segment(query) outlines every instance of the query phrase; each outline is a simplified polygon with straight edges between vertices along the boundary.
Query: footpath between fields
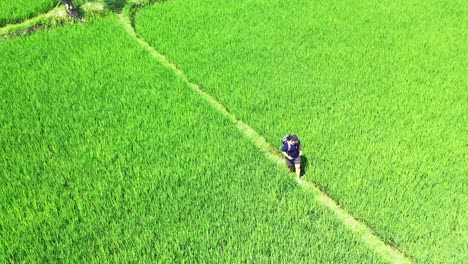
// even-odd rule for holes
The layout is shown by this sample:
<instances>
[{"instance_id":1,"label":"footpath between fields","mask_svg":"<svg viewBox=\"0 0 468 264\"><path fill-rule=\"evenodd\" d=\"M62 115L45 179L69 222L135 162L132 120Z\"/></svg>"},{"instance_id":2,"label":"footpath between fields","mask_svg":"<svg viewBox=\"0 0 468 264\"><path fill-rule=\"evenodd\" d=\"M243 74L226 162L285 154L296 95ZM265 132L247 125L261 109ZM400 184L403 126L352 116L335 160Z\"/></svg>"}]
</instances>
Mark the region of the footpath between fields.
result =
<instances>
[{"instance_id":1,"label":"footpath between fields","mask_svg":"<svg viewBox=\"0 0 468 264\"><path fill-rule=\"evenodd\" d=\"M129 2L118 15L123 26L126 31L137 43L143 47L156 59L166 67L170 69L191 88L202 96L209 104L226 117L237 127L239 131L261 150L270 160L279 166L284 166L284 159L268 141L251 127L236 116L228 111L226 107L206 92L197 84L193 81L189 79L187 75L165 56L157 51L138 34L135 29L134 20L135 13L141 8L149 4L158 1L144 1L140 4L137 1L133 2ZM306 191L310 193L316 202L328 208L343 224L347 228L351 231L364 243L372 250L379 254L384 260L390 263L413 263L401 250L386 243L379 237L364 223L358 220L339 206L337 202L319 188L312 182L304 181L300 186ZM72 23L85 23L87 19L73 20L68 17L64 7L57 7L46 13L17 24L10 25L0 28L0 38L9 38L29 34L41 29L59 26ZM89 17L94 17L109 14L104 9L104 5L97 3L89 3L85 6L81 7Z\"/></svg>"},{"instance_id":2,"label":"footpath between fields","mask_svg":"<svg viewBox=\"0 0 468 264\"><path fill-rule=\"evenodd\" d=\"M197 84L188 78L186 74L165 56L157 51L136 32L134 24L134 16L137 9L128 9L127 12L118 15L126 31L143 47L162 64L170 69L196 92L203 96L204 99L223 115L230 119L243 135L249 139L254 144L263 151L268 158L279 166L284 166L284 157L277 153L275 148L262 136L251 127L236 116L228 111L226 107L206 92ZM413 263L401 250L386 243L379 237L364 223L358 220L343 209L331 197L321 190L313 183L305 181L300 186L304 188L307 192L311 193L315 201L331 210L339 220L363 242L372 250L379 254L384 260L390 263Z\"/></svg>"}]
</instances>

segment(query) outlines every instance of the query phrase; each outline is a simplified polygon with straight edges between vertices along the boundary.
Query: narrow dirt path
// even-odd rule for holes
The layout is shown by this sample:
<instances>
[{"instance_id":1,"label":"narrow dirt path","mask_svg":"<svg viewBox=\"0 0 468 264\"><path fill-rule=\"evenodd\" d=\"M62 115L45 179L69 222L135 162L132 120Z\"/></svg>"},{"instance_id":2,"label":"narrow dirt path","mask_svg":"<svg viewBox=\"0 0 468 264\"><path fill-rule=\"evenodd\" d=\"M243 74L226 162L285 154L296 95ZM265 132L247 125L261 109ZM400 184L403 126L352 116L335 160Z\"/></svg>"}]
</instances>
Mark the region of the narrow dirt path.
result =
<instances>
[{"instance_id":1,"label":"narrow dirt path","mask_svg":"<svg viewBox=\"0 0 468 264\"><path fill-rule=\"evenodd\" d=\"M252 141L251 142L261 149L268 158L279 166L284 166L284 158L277 153L274 147L270 144L250 126L231 113L219 102L215 98L208 94L198 85L189 79L186 74L167 58L152 47L142 38L137 33L132 25L132 19L127 15L119 14L120 21L127 32L132 37L154 57L165 66L173 70L176 75L183 80L196 92L203 96L204 99L218 111L225 116L230 119L243 135ZM310 192L316 202L326 207L333 212L338 219L364 243L372 250L379 254L383 260L392 263L413 263L402 251L390 245L384 243L382 239L375 235L373 231L365 224L357 220L343 209L329 196L318 188L314 183L305 182L300 185L305 191ZM0 29L0 35L4 36L11 32L17 33L19 28L27 30L29 26L37 24L39 20L65 15L61 13L56 13L56 7L50 12L14 25L9 25ZM130 15L135 12L129 12Z\"/></svg>"},{"instance_id":2,"label":"narrow dirt path","mask_svg":"<svg viewBox=\"0 0 468 264\"><path fill-rule=\"evenodd\" d=\"M161 54L150 45L137 33L132 25L132 18L119 14L120 20L128 34L131 36L154 57L165 66L173 70L176 75L183 80L196 92L203 96L204 99L223 115L230 119L243 135L259 148L260 148L267 157L279 166L284 166L284 158L278 154L273 146L266 141L266 139L259 134L250 126L231 113L219 102L215 98L208 94L198 85L189 79L187 75L166 57ZM343 209L329 196L318 188L315 184L304 181L301 185L305 190L311 193L316 202L326 207L333 212L338 219L364 243L372 250L379 254L383 260L392 263L413 263L408 257L398 249L390 245L384 243L382 239L375 235L373 231L365 224L357 220Z\"/></svg>"}]
</instances>

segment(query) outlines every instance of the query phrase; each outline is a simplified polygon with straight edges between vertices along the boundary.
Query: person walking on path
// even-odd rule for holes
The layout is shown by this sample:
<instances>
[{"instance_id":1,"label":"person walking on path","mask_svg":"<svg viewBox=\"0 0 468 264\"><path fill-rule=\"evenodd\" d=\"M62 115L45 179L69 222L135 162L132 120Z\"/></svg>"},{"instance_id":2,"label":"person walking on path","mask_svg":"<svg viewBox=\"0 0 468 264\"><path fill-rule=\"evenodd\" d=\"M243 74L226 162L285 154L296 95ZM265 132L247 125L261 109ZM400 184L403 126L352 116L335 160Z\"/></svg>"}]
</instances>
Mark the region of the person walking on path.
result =
<instances>
[{"instance_id":1,"label":"person walking on path","mask_svg":"<svg viewBox=\"0 0 468 264\"><path fill-rule=\"evenodd\" d=\"M291 134L283 138L283 146L281 149L282 153L285 155L286 159L286 165L288 169L289 174L291 172L293 167L295 167L296 177L297 175L297 181L300 185L302 182L300 178L301 172L301 165L302 147L299 140L297 136L293 134Z\"/></svg>"}]
</instances>

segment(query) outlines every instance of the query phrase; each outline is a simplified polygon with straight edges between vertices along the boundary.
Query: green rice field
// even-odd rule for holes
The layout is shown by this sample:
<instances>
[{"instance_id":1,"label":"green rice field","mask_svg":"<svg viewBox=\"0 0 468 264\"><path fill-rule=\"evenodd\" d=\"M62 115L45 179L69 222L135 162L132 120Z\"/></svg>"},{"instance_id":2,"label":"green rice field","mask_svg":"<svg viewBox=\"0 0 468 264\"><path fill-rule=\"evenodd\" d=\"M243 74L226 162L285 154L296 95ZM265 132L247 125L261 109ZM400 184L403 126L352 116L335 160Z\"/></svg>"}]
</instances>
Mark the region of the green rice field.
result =
<instances>
[{"instance_id":1,"label":"green rice field","mask_svg":"<svg viewBox=\"0 0 468 264\"><path fill-rule=\"evenodd\" d=\"M37 0L33 1L27 0L17 0L13 1L9 0L0 0L0 26L4 26L8 24L19 22L45 12L51 9L56 5L58 1L52 0Z\"/></svg>"},{"instance_id":2,"label":"green rice field","mask_svg":"<svg viewBox=\"0 0 468 264\"><path fill-rule=\"evenodd\" d=\"M162 67L147 52L132 41L115 18L109 17L91 25L68 27L0 42L0 49L5 56L1 63L1 148L1 232L0 257L2 262L118 262L141 261L176 262L180 261L231 262L300 261L309 257L321 262L368 260L378 262L379 258L356 240L327 210L310 201L307 194L286 177L284 171L270 162L249 143L228 120L208 105L169 70Z\"/></svg>"},{"instance_id":3,"label":"green rice field","mask_svg":"<svg viewBox=\"0 0 468 264\"><path fill-rule=\"evenodd\" d=\"M468 44L466 12L468 4L442 1L397 3L371 1L336 4L306 1L171 1L143 10L137 14L136 28L155 48L165 54L206 90L273 143L287 131L295 131L302 136L310 167L306 178L316 182L354 215L366 222L385 240L402 248L413 258L422 262L461 262L468 257L468 203L467 128L468 99L467 80Z\"/></svg>"},{"instance_id":4,"label":"green rice field","mask_svg":"<svg viewBox=\"0 0 468 264\"><path fill-rule=\"evenodd\" d=\"M202 263L384 263L390 260L333 210L322 203L305 186L316 185L387 244L415 263L463 263L468 257L468 169L467 158L468 38L467 3L460 1L353 1L349 2L253 0L233 1L168 0L164 1L103 1L108 11L86 22L61 25L20 36L0 38L0 263L122 262ZM220 103L232 115L250 126L279 152L281 137L290 132L298 135L304 147L304 185L299 184L229 118L192 87L194 83ZM37 6L0 1L0 26L30 19L53 8L57 2L37 1ZM137 39L128 32L119 15L124 5L137 34ZM174 66L170 67L148 49L163 54Z\"/></svg>"}]
</instances>

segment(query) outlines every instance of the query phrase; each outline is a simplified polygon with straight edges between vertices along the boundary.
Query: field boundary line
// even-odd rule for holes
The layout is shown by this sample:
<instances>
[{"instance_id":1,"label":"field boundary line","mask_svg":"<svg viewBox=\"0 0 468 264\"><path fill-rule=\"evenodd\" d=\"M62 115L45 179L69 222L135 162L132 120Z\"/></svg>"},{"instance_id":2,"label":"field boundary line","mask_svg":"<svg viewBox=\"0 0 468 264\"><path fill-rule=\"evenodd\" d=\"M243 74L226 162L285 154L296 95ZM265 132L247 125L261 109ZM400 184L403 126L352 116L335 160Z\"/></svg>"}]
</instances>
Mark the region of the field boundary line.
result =
<instances>
[{"instance_id":1,"label":"field boundary line","mask_svg":"<svg viewBox=\"0 0 468 264\"><path fill-rule=\"evenodd\" d=\"M131 18L123 14L118 14L120 20L124 28L128 33L134 39L164 66L170 69L180 78L189 85L189 87L202 96L209 104L235 124L239 131L253 143L262 150L265 155L272 161L278 165L284 166L284 158L277 153L275 148L262 136L256 132L253 128L228 111L226 107L224 106L212 96L207 93L198 85L189 79L187 75L165 56L160 53L140 36L138 34L132 24ZM327 207L346 228L355 234L355 236L368 246L372 250L381 256L383 260L392 263L413 263L402 251L386 243L379 237L364 223L358 220L342 208L327 194L318 188L315 184L304 181L301 185L304 189L312 194L315 201L323 206Z\"/></svg>"},{"instance_id":2,"label":"field boundary line","mask_svg":"<svg viewBox=\"0 0 468 264\"><path fill-rule=\"evenodd\" d=\"M24 32L29 32L37 30L36 28L41 22L49 20L51 18L61 18L66 21L67 17L66 11L57 4L55 7L46 12L30 18L14 23L5 25L0 28L0 36L4 38L10 35L16 35L14 34L20 35Z\"/></svg>"},{"instance_id":3,"label":"field boundary line","mask_svg":"<svg viewBox=\"0 0 468 264\"><path fill-rule=\"evenodd\" d=\"M86 23L85 14L93 12L99 12L104 10L104 4L97 2L88 2L80 6L83 15L80 19L76 19L70 18L65 6L62 6L60 0L55 7L44 13L39 14L36 16L14 23L5 25L0 28L0 39L6 39L27 34L41 30L49 28L60 27L66 24L75 23Z\"/></svg>"}]
</instances>

